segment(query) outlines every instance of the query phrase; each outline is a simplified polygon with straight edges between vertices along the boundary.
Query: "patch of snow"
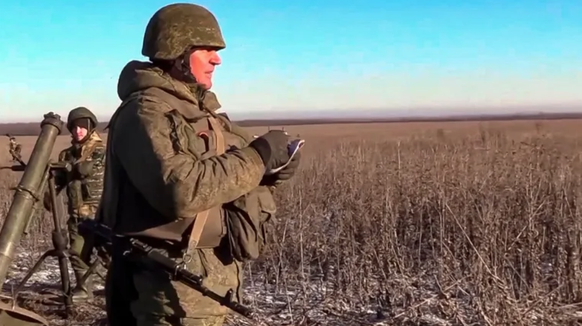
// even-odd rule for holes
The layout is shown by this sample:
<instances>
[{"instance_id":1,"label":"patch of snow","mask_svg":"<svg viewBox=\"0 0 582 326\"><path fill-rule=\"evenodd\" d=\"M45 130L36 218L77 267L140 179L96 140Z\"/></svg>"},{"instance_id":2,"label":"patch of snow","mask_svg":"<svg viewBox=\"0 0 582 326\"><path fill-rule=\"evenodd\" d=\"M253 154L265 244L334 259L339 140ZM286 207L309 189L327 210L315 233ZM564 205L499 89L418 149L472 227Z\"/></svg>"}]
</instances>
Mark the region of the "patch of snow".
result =
<instances>
[{"instance_id":1,"label":"patch of snow","mask_svg":"<svg viewBox=\"0 0 582 326\"><path fill-rule=\"evenodd\" d=\"M25 285L27 287L35 285L41 285L58 284L60 281L60 271L57 257L48 256L43 262L39 268L27 281ZM5 284L11 286L16 286L25 276L31 269L33 265L40 258L40 254L35 257L31 257L31 254L20 248L16 252L15 257ZM69 277L73 286L75 280L72 267L69 261L67 262ZM99 290L104 289L103 284L96 284L94 289Z\"/></svg>"}]
</instances>

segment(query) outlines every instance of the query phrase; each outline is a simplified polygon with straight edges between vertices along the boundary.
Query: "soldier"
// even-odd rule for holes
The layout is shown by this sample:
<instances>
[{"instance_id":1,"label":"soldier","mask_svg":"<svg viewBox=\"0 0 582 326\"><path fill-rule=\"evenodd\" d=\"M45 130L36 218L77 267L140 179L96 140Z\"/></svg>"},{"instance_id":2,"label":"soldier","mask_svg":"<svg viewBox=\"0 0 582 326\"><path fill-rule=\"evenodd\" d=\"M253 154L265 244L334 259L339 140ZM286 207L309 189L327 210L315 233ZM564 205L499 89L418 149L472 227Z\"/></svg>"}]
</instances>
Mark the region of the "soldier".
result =
<instances>
[{"instance_id":1,"label":"soldier","mask_svg":"<svg viewBox=\"0 0 582 326\"><path fill-rule=\"evenodd\" d=\"M9 142L9 148L13 157L12 161L13 159L14 162L17 158L21 158L21 154L22 146L16 141L15 137L9 134L6 135L9 137L10 144Z\"/></svg>"},{"instance_id":2,"label":"soldier","mask_svg":"<svg viewBox=\"0 0 582 326\"><path fill-rule=\"evenodd\" d=\"M265 223L271 219L276 210L272 192L283 182L291 178L299 164L299 155L278 174L265 176L265 172L289 161L288 136L282 131L272 131L255 139L217 110L221 107L214 93L210 91L214 69L222 62L217 52L226 47L220 29L213 14L203 7L192 4L171 4L158 10L147 24L141 53L151 62L130 61L123 69L118 80L118 95L122 102L112 117L108 127L107 153L108 163L105 170L103 199L99 209L99 221L114 231L113 253L106 281L106 297L108 321L113 326L135 325L140 326L169 325L222 325L229 309L196 291L175 281L143 260L122 255L127 247L127 236L135 237L164 252L179 263L184 263L190 271L204 277L204 284L211 290L223 295L233 288L236 301L241 299L243 262L258 257L265 240Z\"/></svg>"},{"instance_id":3,"label":"soldier","mask_svg":"<svg viewBox=\"0 0 582 326\"><path fill-rule=\"evenodd\" d=\"M71 259L71 263L77 283L72 296L73 302L85 301L92 298L92 288L94 276L89 277L84 285L79 283L85 273L90 262L93 248L93 241L91 235L79 233L78 224L84 219L94 219L102 193L105 158L105 146L96 129L98 124L97 118L91 111L84 107L79 107L70 111L67 120L67 128L71 133L71 146L61 151L58 158L60 162L69 162L73 169L58 179L57 186L58 193L66 187L67 201L67 212L69 216L67 223L71 250L78 254L82 262L75 258ZM50 208L47 197L45 201L45 208Z\"/></svg>"}]
</instances>

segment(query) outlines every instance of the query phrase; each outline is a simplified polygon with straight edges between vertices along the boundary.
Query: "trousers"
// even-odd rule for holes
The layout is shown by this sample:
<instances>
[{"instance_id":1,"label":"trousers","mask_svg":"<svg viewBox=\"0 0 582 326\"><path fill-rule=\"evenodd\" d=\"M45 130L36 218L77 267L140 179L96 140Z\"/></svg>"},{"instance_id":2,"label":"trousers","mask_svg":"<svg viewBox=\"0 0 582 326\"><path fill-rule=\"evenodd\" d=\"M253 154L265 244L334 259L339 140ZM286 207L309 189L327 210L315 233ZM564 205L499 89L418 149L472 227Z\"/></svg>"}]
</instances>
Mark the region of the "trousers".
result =
<instances>
[{"instance_id":1,"label":"trousers","mask_svg":"<svg viewBox=\"0 0 582 326\"><path fill-rule=\"evenodd\" d=\"M109 326L222 326L229 312L228 308L177 281L170 279L169 275L153 266L143 262L137 262L122 255L123 249L118 245L113 244L113 252L105 283L106 301L106 308ZM219 249L196 249L191 260L186 264L189 270L204 277L205 286L223 296L230 289L235 289L235 298L239 298L242 285L242 267L240 262L222 257Z\"/></svg>"}]
</instances>

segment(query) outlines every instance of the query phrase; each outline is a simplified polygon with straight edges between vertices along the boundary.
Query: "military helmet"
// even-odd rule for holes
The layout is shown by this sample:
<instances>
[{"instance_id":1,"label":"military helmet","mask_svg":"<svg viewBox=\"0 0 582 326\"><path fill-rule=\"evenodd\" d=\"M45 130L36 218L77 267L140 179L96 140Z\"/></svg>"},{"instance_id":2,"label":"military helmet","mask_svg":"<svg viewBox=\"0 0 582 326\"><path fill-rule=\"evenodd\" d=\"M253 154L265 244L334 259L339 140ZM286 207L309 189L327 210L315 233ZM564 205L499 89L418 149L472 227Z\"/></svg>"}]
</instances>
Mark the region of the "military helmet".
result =
<instances>
[{"instance_id":1,"label":"military helmet","mask_svg":"<svg viewBox=\"0 0 582 326\"><path fill-rule=\"evenodd\" d=\"M192 47L211 47L223 50L226 46L218 23L214 15L207 9L199 5L182 3L168 5L161 8L152 16L147 25L143 41L142 54L152 59L167 60L172 60L177 58Z\"/></svg>"},{"instance_id":2,"label":"military helmet","mask_svg":"<svg viewBox=\"0 0 582 326\"><path fill-rule=\"evenodd\" d=\"M74 121L79 119L86 118L90 120L92 124L93 127L96 128L98 124L98 121L96 117L90 110L85 107L77 107L69 112L67 119L67 130L71 130Z\"/></svg>"}]
</instances>

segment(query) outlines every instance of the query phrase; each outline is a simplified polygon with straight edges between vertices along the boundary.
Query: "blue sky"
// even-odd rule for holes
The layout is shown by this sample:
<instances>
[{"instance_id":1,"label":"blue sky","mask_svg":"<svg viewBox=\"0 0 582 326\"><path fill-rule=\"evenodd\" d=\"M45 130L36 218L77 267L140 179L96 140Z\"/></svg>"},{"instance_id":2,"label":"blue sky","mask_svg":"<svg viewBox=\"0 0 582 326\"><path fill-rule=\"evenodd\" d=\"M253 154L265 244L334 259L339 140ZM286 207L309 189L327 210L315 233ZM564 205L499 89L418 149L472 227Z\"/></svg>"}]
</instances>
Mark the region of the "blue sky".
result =
<instances>
[{"instance_id":1,"label":"blue sky","mask_svg":"<svg viewBox=\"0 0 582 326\"><path fill-rule=\"evenodd\" d=\"M220 53L223 63L215 73L214 88L226 111L235 118L249 118L267 110L292 116L304 111L350 112L417 108L425 112L439 112L459 108L468 112L477 107L491 107L491 111L510 106L547 105L546 109L563 104L575 107L582 102L582 2L573 0L453 1L449 0L431 1L355 1L208 0L196 2L214 11L221 25L228 47ZM5 1L0 12L2 32L0 47L0 122L38 120L46 111L54 111L66 116L68 110L81 105L87 106L106 120L118 106L116 85L119 72L129 60L146 60L141 54L142 37L148 20L157 9L171 2L154 0L134 1L49 1Z\"/></svg>"}]
</instances>

